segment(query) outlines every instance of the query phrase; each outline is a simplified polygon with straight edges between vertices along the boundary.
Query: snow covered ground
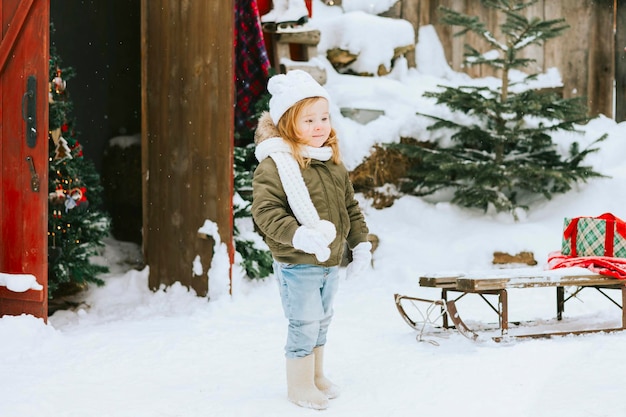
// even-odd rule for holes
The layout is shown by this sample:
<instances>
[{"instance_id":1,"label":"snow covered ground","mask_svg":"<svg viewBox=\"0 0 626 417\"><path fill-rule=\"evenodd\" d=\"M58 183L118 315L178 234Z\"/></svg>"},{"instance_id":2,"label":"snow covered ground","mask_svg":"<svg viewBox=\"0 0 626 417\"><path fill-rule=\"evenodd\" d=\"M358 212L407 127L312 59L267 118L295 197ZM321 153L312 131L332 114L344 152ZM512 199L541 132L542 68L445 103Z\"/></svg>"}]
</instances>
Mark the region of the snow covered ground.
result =
<instances>
[{"instance_id":1,"label":"snow covered ground","mask_svg":"<svg viewBox=\"0 0 626 417\"><path fill-rule=\"evenodd\" d=\"M179 285L153 293L147 289L148 269L132 270L139 255L135 245L109 240L101 260L111 266L104 288L90 288L77 308L59 311L50 317L48 325L30 316L0 317L0 417L50 416L55 417L284 417L320 415L339 417L423 416L466 417L614 417L626 415L623 354L626 350L626 332L495 343L490 340L473 342L453 331L436 339L440 346L416 341L416 333L403 322L394 305L393 293L436 297L436 291L418 286L418 277L424 273L495 268L491 265L493 251L531 251L543 269L549 252L560 249L563 217L594 216L609 212L626 219L626 125L601 116L582 128L583 135L559 134L554 138L565 150L573 139L584 145L608 132L599 152L588 157L587 163L611 178L594 180L550 201L538 202L516 222L508 215L465 210L450 204L405 196L388 209L376 210L363 198L362 205L371 231L380 237L380 245L374 255L374 267L358 279L342 279L326 351L327 375L342 388L342 394L323 412L300 408L287 401L283 349L287 329L274 279L249 282L235 268L232 297L226 290L228 282L222 268L213 269L211 299L197 297ZM403 135L427 138L427 120L414 116L415 111L445 113L420 95L440 83L468 82L466 77L449 69L438 52L437 39L424 35L418 49L419 68L411 69L399 63L389 77L363 78L329 73L328 88L335 104L333 117L349 167L357 166L373 143L396 140ZM620 324L621 312L594 290L586 290L567 304L562 326L593 327ZM510 321L536 320L543 325L555 315L554 288L510 291ZM495 315L480 300L466 298L458 306L469 326L478 327L495 322ZM341 116L338 107L353 105L384 109L386 114L365 126ZM542 78L546 86L560 83L557 70ZM471 82L488 83L495 80L484 79Z\"/></svg>"}]
</instances>

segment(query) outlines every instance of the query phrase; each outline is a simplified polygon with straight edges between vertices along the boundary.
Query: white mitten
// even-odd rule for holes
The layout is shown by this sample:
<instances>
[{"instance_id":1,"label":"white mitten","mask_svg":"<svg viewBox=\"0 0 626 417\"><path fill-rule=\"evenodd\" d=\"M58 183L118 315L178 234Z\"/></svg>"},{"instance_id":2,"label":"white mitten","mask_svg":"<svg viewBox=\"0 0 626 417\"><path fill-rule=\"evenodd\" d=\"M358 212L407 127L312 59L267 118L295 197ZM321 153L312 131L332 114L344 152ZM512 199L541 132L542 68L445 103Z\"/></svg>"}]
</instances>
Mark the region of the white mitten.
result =
<instances>
[{"instance_id":1,"label":"white mitten","mask_svg":"<svg viewBox=\"0 0 626 417\"><path fill-rule=\"evenodd\" d=\"M294 248L301 250L307 253L314 254L320 262L325 262L330 256L330 252L328 239L318 230L304 226L299 226L295 233L292 242Z\"/></svg>"},{"instance_id":2,"label":"white mitten","mask_svg":"<svg viewBox=\"0 0 626 417\"><path fill-rule=\"evenodd\" d=\"M372 246L371 242L360 242L352 251L352 262L348 264L346 274L348 279L360 274L371 264L372 256L371 250Z\"/></svg>"},{"instance_id":3,"label":"white mitten","mask_svg":"<svg viewBox=\"0 0 626 417\"><path fill-rule=\"evenodd\" d=\"M320 220L315 227L316 230L319 230L326 239L327 246L335 239L336 235L336 229L334 224L329 221L325 220Z\"/></svg>"}]
</instances>

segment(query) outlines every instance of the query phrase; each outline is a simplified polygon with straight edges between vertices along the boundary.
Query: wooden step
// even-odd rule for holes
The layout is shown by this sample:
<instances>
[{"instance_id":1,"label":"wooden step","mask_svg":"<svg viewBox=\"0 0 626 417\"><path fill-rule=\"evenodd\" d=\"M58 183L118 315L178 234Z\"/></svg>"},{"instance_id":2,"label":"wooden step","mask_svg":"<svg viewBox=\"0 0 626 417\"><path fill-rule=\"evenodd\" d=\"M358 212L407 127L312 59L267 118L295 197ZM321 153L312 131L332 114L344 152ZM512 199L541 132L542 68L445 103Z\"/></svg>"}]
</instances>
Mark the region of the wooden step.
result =
<instances>
[{"instance_id":1,"label":"wooden step","mask_svg":"<svg viewBox=\"0 0 626 417\"><path fill-rule=\"evenodd\" d=\"M305 62L318 55L317 44L318 46L321 36L321 32L317 29L303 29L301 30L295 30L272 32L264 31L264 35L271 45L271 50L273 54L272 59L276 71L280 71L280 64L282 59L292 59L290 45L302 45L302 58Z\"/></svg>"}]
</instances>

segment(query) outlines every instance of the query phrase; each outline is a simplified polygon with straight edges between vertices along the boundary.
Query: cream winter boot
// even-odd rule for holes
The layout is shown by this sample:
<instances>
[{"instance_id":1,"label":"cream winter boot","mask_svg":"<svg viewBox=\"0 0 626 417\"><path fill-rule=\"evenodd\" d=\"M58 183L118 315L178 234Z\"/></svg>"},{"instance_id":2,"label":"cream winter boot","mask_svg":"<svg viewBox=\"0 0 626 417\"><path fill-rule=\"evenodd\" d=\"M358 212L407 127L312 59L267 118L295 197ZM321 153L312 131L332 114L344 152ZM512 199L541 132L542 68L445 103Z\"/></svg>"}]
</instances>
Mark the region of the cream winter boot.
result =
<instances>
[{"instance_id":1,"label":"cream winter boot","mask_svg":"<svg viewBox=\"0 0 626 417\"><path fill-rule=\"evenodd\" d=\"M333 399L339 396L340 392L339 387L326 378L323 371L324 353L324 346L320 346L313 349L315 360L315 375L314 379L316 387L330 399Z\"/></svg>"},{"instance_id":2,"label":"cream winter boot","mask_svg":"<svg viewBox=\"0 0 626 417\"><path fill-rule=\"evenodd\" d=\"M315 386L314 381L315 355L312 354L302 358L287 359L286 364L287 375L288 395L289 400L300 406L309 408L322 410L328 408L328 398Z\"/></svg>"}]
</instances>

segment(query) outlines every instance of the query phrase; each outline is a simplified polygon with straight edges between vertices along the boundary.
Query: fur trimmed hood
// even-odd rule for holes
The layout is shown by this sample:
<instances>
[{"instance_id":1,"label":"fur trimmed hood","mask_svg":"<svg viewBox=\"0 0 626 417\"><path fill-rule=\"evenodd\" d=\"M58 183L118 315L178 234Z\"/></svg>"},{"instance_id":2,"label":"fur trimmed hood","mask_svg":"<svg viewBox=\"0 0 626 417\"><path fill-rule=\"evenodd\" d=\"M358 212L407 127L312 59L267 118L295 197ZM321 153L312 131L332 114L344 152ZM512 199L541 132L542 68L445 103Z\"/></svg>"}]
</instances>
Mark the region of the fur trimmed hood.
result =
<instances>
[{"instance_id":1,"label":"fur trimmed hood","mask_svg":"<svg viewBox=\"0 0 626 417\"><path fill-rule=\"evenodd\" d=\"M254 140L255 144L258 145L265 140L271 138L280 136L277 127L272 120L269 112L264 111L259 118L256 130L255 129Z\"/></svg>"}]
</instances>

